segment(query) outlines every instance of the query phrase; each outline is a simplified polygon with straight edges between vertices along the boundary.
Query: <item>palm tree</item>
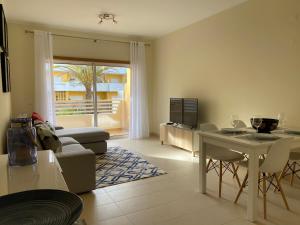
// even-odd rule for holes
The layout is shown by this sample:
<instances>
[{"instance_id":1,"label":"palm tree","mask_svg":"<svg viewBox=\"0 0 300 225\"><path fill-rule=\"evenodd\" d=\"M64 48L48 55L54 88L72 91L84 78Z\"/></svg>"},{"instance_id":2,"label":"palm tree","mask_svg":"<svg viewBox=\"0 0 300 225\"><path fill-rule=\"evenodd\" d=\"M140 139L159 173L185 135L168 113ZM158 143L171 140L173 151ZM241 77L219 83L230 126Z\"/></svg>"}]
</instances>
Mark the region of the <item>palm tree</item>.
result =
<instances>
[{"instance_id":1,"label":"palm tree","mask_svg":"<svg viewBox=\"0 0 300 225\"><path fill-rule=\"evenodd\" d=\"M91 100L92 98L93 75L93 68L92 66L84 65L78 65L60 64L56 64L55 66L54 64L54 69L62 69L70 74L71 77L74 78L80 82L85 87L86 91L85 97L87 100ZM97 81L99 78L101 82L104 82L103 76L104 74L103 72L109 68L105 66L100 66L102 67L97 67L96 71L96 75Z\"/></svg>"}]
</instances>

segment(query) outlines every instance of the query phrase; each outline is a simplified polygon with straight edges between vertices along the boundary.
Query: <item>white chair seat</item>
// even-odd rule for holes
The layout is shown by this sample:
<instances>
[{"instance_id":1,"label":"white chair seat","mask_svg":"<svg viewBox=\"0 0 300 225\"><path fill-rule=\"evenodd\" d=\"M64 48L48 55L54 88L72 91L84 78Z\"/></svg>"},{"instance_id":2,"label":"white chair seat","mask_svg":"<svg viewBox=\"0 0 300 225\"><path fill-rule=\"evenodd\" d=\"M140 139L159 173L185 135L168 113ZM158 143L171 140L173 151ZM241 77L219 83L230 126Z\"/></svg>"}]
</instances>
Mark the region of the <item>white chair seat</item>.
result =
<instances>
[{"instance_id":1,"label":"white chair seat","mask_svg":"<svg viewBox=\"0 0 300 225\"><path fill-rule=\"evenodd\" d=\"M240 161L244 159L244 155L240 153L232 151L228 149L212 145L208 145L207 148L207 154L208 158L212 158L212 159L221 161L230 162L235 162Z\"/></svg>"}]
</instances>

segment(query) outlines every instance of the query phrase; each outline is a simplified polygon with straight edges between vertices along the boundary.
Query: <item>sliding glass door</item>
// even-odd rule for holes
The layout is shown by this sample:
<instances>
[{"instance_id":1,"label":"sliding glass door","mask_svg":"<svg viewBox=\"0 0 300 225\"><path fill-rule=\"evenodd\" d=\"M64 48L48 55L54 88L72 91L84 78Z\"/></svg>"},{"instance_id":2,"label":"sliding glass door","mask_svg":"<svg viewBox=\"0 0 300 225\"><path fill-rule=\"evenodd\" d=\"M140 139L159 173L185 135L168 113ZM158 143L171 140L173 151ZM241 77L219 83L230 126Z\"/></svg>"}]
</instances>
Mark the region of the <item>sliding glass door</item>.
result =
<instances>
[{"instance_id":1,"label":"sliding glass door","mask_svg":"<svg viewBox=\"0 0 300 225\"><path fill-rule=\"evenodd\" d=\"M53 72L54 78L54 90L56 98L56 118L57 124L67 128L78 127L100 127L109 131L113 135L120 135L127 134L128 130L129 112L129 80L130 72L129 68L111 65L107 66L101 65L95 63L85 64L73 62L63 63L58 62L54 64Z\"/></svg>"}]
</instances>

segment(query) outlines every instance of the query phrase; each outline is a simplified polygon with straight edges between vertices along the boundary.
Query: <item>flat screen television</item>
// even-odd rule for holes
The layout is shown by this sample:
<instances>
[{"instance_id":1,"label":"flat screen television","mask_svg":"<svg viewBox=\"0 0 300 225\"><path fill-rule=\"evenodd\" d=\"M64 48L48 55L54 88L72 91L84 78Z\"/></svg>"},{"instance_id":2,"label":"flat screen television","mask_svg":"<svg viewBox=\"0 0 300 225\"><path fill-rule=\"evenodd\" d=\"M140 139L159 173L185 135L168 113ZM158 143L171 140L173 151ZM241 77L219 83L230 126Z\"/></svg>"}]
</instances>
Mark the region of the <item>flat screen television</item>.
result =
<instances>
[{"instance_id":1,"label":"flat screen television","mask_svg":"<svg viewBox=\"0 0 300 225\"><path fill-rule=\"evenodd\" d=\"M181 124L188 126L192 128L197 128L198 122L198 99L194 98L171 98L170 101L170 121L174 123Z\"/></svg>"},{"instance_id":2,"label":"flat screen television","mask_svg":"<svg viewBox=\"0 0 300 225\"><path fill-rule=\"evenodd\" d=\"M198 99L194 98L184 98L183 101L183 124L191 127L192 128L197 128L198 122Z\"/></svg>"},{"instance_id":3,"label":"flat screen television","mask_svg":"<svg viewBox=\"0 0 300 225\"><path fill-rule=\"evenodd\" d=\"M170 121L174 123L182 124L183 120L183 99L181 98L171 98L170 101Z\"/></svg>"}]
</instances>

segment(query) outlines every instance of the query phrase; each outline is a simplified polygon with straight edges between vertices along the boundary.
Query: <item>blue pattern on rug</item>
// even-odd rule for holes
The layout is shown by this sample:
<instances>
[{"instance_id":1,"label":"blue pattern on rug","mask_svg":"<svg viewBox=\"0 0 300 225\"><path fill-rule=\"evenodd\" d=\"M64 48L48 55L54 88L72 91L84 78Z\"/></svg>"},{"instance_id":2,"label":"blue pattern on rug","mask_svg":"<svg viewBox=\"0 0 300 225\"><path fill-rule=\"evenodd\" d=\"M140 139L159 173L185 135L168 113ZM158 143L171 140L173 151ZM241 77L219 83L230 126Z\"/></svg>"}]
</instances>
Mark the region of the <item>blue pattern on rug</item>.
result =
<instances>
[{"instance_id":1,"label":"blue pattern on rug","mask_svg":"<svg viewBox=\"0 0 300 225\"><path fill-rule=\"evenodd\" d=\"M108 147L106 154L96 155L96 188L101 188L105 187L133 181L157 176L162 175L167 173L147 161L143 159L139 156L127 150L120 147Z\"/></svg>"}]
</instances>

